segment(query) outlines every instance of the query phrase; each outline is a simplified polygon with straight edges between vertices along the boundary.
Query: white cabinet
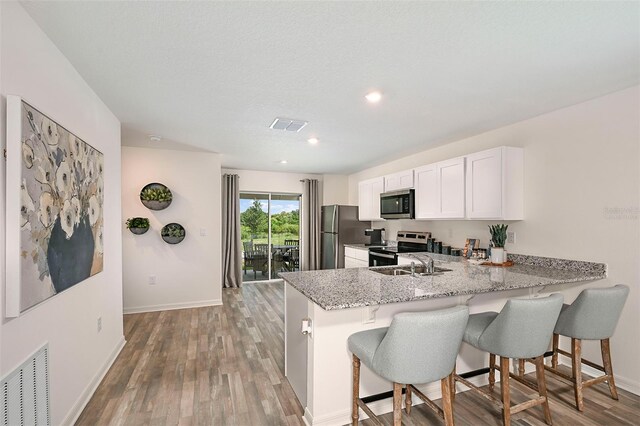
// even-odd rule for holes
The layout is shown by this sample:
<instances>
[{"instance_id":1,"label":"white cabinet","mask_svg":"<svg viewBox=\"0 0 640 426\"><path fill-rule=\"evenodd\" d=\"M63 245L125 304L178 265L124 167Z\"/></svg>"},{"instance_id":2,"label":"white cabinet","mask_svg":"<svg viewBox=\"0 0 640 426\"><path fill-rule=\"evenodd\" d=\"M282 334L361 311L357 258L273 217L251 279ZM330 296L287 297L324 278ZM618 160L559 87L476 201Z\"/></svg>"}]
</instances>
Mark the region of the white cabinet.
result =
<instances>
[{"instance_id":1,"label":"white cabinet","mask_svg":"<svg viewBox=\"0 0 640 426\"><path fill-rule=\"evenodd\" d=\"M364 248L345 247L345 268L351 268L368 267L368 249Z\"/></svg>"},{"instance_id":2,"label":"white cabinet","mask_svg":"<svg viewBox=\"0 0 640 426\"><path fill-rule=\"evenodd\" d=\"M364 221L374 220L378 221L382 220L380 216L380 195L384 190L384 177L380 177L359 182L358 187L359 220Z\"/></svg>"},{"instance_id":3,"label":"white cabinet","mask_svg":"<svg viewBox=\"0 0 640 426\"><path fill-rule=\"evenodd\" d=\"M524 219L524 157L522 148L504 147L498 147L466 156L466 218L471 219L486 219L519 220Z\"/></svg>"},{"instance_id":4,"label":"white cabinet","mask_svg":"<svg viewBox=\"0 0 640 426\"><path fill-rule=\"evenodd\" d=\"M384 176L384 188L385 192L387 192L405 189L409 189L414 187L414 170L408 170L399 172Z\"/></svg>"},{"instance_id":5,"label":"white cabinet","mask_svg":"<svg viewBox=\"0 0 640 426\"><path fill-rule=\"evenodd\" d=\"M461 157L432 164L415 169L416 191L416 219L463 219L465 215L465 157Z\"/></svg>"}]
</instances>

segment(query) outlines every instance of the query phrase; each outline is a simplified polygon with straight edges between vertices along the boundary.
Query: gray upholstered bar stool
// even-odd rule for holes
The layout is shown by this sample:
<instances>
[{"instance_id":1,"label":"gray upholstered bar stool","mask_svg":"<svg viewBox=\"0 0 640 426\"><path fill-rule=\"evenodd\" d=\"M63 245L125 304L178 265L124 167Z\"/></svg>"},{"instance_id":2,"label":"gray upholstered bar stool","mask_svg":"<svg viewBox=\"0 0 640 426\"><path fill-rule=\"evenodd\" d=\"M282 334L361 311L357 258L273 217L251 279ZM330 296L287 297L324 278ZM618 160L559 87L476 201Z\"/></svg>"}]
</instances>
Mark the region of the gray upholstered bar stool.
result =
<instances>
[{"instance_id":1,"label":"gray upholstered bar stool","mask_svg":"<svg viewBox=\"0 0 640 426\"><path fill-rule=\"evenodd\" d=\"M496 399L491 393L474 385L456 374L455 379L476 391L502 408L504 426L510 425L511 415L533 406L542 405L547 424L551 424L551 416L548 402L544 372L544 354L547 350L552 333L563 303L563 295L554 294L547 297L531 299L509 299L500 313L488 312L470 315L463 340L467 343L490 354L489 386L492 391L495 381L495 369L500 370L501 386L501 400ZM527 382L509 371L509 358L518 359L533 359L536 366L537 389ZM513 406L510 403L510 390L509 381L510 377L539 392L539 397ZM496 368L495 361L496 355L500 356L500 366Z\"/></svg>"},{"instance_id":2,"label":"gray upholstered bar stool","mask_svg":"<svg viewBox=\"0 0 640 426\"><path fill-rule=\"evenodd\" d=\"M359 415L359 408L363 409L370 417L381 424L375 415L359 397L360 363L362 362L375 373L393 383L393 410L394 426L401 425L402 385L406 384L406 403L407 415L411 410L411 392L413 391L431 408L444 418L446 425L454 425L450 389L453 383L453 370L469 314L466 305L452 308L426 312L402 313L395 315L389 327L362 331L348 337L348 346L353 355L353 387L352 424L357 426ZM439 408L421 392L411 385L432 382L441 380L443 398L443 409Z\"/></svg>"},{"instance_id":3,"label":"gray upholstered bar stool","mask_svg":"<svg viewBox=\"0 0 640 426\"><path fill-rule=\"evenodd\" d=\"M575 400L577 409L583 412L583 388L602 382L607 380L612 399L618 399L612 368L609 340L613 334L629 292L629 287L622 285L617 285L610 288L597 288L583 290L571 305L564 305L554 330L553 341L552 367L546 369L572 382L574 386ZM581 340L600 340L603 366L581 358ZM569 376L557 370L558 362L558 353L572 358L572 374ZM606 374L590 380L582 381L581 368L582 363L604 372ZM562 351L558 347L559 334L571 338L571 352Z\"/></svg>"}]
</instances>

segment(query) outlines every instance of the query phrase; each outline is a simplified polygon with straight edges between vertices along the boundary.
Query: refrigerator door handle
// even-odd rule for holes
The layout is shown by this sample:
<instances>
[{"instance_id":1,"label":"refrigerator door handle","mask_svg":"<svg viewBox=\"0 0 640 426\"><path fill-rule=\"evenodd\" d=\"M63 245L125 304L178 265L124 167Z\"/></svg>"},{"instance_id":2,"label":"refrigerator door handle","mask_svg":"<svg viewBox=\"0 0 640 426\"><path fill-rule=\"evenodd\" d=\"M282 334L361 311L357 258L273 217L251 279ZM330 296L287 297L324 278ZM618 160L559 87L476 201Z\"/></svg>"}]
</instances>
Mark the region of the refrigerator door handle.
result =
<instances>
[{"instance_id":1,"label":"refrigerator door handle","mask_svg":"<svg viewBox=\"0 0 640 426\"><path fill-rule=\"evenodd\" d=\"M332 220L331 231L335 233L336 232L339 230L336 230L336 222L338 211L338 207L336 206L333 210Z\"/></svg>"}]
</instances>

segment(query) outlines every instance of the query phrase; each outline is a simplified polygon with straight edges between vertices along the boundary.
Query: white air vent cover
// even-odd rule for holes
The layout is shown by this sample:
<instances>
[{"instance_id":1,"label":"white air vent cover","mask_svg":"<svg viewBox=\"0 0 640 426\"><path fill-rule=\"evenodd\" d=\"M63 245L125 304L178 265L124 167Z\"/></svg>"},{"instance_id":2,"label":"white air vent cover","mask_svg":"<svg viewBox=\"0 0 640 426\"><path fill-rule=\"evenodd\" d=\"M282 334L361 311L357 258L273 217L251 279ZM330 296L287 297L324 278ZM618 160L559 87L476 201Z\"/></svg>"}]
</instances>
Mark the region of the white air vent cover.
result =
<instances>
[{"instance_id":1,"label":"white air vent cover","mask_svg":"<svg viewBox=\"0 0 640 426\"><path fill-rule=\"evenodd\" d=\"M0 389L2 402L0 408L0 426L43 426L50 425L49 408L48 352L48 347L45 345L20 366L0 382Z\"/></svg>"},{"instance_id":2,"label":"white air vent cover","mask_svg":"<svg viewBox=\"0 0 640 426\"><path fill-rule=\"evenodd\" d=\"M277 117L270 126L271 129L288 131L295 132L299 132L302 128L308 124L308 121L288 119L286 118Z\"/></svg>"}]
</instances>

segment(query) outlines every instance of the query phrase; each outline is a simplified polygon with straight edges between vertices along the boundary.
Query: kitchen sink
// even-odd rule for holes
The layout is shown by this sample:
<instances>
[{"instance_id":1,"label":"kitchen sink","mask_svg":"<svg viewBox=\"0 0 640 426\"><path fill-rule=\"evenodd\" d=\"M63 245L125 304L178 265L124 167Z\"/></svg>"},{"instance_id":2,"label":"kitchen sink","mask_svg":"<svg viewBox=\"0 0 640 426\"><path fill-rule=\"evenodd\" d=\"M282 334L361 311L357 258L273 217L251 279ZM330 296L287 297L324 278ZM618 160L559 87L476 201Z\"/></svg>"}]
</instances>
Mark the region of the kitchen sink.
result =
<instances>
[{"instance_id":1,"label":"kitchen sink","mask_svg":"<svg viewBox=\"0 0 640 426\"><path fill-rule=\"evenodd\" d=\"M411 267L407 265L381 269L374 269L370 268L371 271L385 275L396 276L411 275ZM434 267L434 272L430 273L426 272L426 268L420 264L415 267L415 275L420 276L440 275L446 272L451 271L451 269L444 268L438 267Z\"/></svg>"}]
</instances>

